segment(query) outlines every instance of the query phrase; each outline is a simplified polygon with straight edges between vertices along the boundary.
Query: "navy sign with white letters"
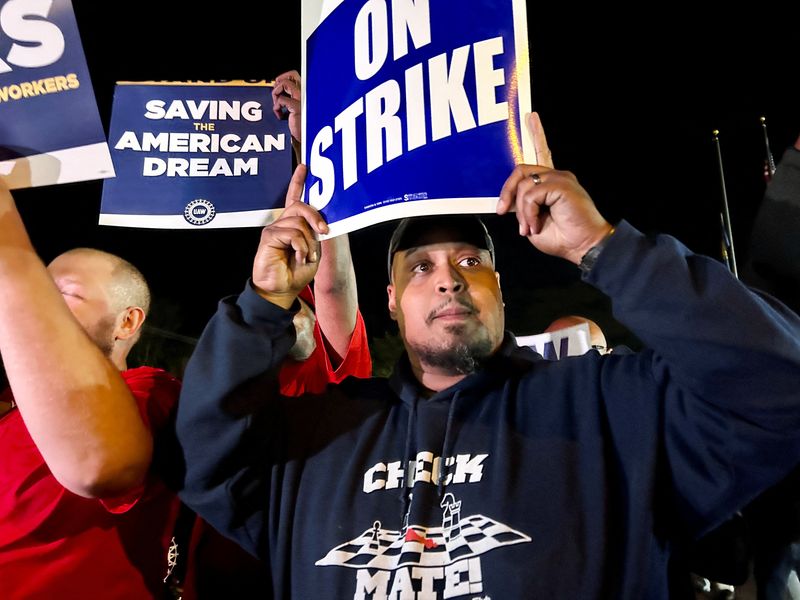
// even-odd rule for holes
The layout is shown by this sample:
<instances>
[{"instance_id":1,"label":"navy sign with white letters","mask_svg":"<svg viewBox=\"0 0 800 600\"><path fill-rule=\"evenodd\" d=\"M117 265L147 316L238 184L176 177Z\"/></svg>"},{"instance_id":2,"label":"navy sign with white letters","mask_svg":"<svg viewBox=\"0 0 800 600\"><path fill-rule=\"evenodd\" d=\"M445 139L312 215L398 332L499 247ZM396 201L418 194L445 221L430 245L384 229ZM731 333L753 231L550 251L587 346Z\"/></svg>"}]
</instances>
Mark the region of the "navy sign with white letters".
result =
<instances>
[{"instance_id":1,"label":"navy sign with white letters","mask_svg":"<svg viewBox=\"0 0 800 600\"><path fill-rule=\"evenodd\" d=\"M67 0L0 0L0 146L0 175L12 189L111 177L114 173L90 80L71 3Z\"/></svg>"},{"instance_id":2,"label":"navy sign with white letters","mask_svg":"<svg viewBox=\"0 0 800 600\"><path fill-rule=\"evenodd\" d=\"M389 219L421 214L493 211L503 182L517 162L534 160L522 119L530 108L525 1L490 2L474 0L344 0L320 18L319 0L304 2L305 49L305 151L309 168L305 200L325 214L333 236Z\"/></svg>"},{"instance_id":3,"label":"navy sign with white letters","mask_svg":"<svg viewBox=\"0 0 800 600\"><path fill-rule=\"evenodd\" d=\"M229 81L225 82L119 83L115 93L110 138L117 178L104 183L100 224L155 228L216 228L266 225L277 217L283 208L291 169L291 142L287 123L276 118L272 112L271 87L267 82Z\"/></svg>"}]
</instances>

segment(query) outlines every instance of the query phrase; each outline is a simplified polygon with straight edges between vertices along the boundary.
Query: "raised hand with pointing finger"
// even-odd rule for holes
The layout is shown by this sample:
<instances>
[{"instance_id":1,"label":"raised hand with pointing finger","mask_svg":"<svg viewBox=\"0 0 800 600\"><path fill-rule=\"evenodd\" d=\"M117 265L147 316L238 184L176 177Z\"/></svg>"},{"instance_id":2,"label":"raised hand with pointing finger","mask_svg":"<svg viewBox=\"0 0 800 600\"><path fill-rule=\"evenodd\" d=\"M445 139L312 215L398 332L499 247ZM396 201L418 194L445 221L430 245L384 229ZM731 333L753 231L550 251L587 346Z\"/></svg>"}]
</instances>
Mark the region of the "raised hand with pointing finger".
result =
<instances>
[{"instance_id":1,"label":"raised hand with pointing finger","mask_svg":"<svg viewBox=\"0 0 800 600\"><path fill-rule=\"evenodd\" d=\"M538 115L533 112L526 121L538 155L542 158L543 166L522 164L517 166L506 181L501 191L497 209L498 214L505 214L514 209L519 223L519 233L527 238L538 249L544 253L564 258L577 265L588 250L600 243L613 229L596 208L591 198L572 173L553 169L551 156Z\"/></svg>"},{"instance_id":2,"label":"raised hand with pointing finger","mask_svg":"<svg viewBox=\"0 0 800 600\"><path fill-rule=\"evenodd\" d=\"M306 166L299 165L292 176L287 193L286 207L280 217L271 224L264 228L254 262L252 279L256 290L262 297L283 308L289 308L301 290L309 284L317 271L320 254L320 246L314 234L326 234L329 228L316 209L300 201L306 174Z\"/></svg>"}]
</instances>

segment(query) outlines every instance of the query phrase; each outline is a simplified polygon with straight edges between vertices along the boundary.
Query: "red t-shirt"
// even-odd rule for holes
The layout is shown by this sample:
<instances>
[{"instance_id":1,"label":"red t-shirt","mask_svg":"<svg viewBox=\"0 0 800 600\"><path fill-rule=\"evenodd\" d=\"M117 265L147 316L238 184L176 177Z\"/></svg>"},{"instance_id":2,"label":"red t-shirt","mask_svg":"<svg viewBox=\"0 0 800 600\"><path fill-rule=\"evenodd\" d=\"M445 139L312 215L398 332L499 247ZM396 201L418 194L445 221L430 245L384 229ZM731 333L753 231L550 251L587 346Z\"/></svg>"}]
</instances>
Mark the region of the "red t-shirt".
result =
<instances>
[{"instance_id":1,"label":"red t-shirt","mask_svg":"<svg viewBox=\"0 0 800 600\"><path fill-rule=\"evenodd\" d=\"M293 397L308 393L321 393L328 384L339 383L349 376L368 378L372 373L372 366L365 326L361 313L357 311L355 327L346 353L338 367L334 369L326 349L325 341L317 321L314 326L315 349L309 358L304 361L286 359L279 374L280 389L283 395ZM314 300L310 288L305 288L300 297L313 308Z\"/></svg>"},{"instance_id":2,"label":"red t-shirt","mask_svg":"<svg viewBox=\"0 0 800 600\"><path fill-rule=\"evenodd\" d=\"M177 512L177 498L157 481L150 481L126 497L101 501L83 498L69 492L56 481L27 431L18 410L13 409L0 418L0 598L7 600L95 599L134 600L162 597L162 579L166 576L168 546ZM179 382L163 371L147 367L123 371L122 376L133 393L143 418L152 431L156 432L170 420L177 402ZM6 389L0 396L2 400L11 401L10 389Z\"/></svg>"},{"instance_id":3,"label":"red t-shirt","mask_svg":"<svg viewBox=\"0 0 800 600\"><path fill-rule=\"evenodd\" d=\"M270 597L271 591L268 567L220 534L204 521L198 517L191 535L189 558L182 598L186 600L199 600L237 598L255 598ZM321 393L329 383L339 383L349 376L366 378L371 376L372 365L363 318L359 310L356 319L356 324L345 356L336 370L332 366L319 325L315 322L314 331L316 346L311 356L305 361L285 360L279 375L281 394L288 396L298 396L304 393ZM314 300L309 287L299 296L313 307Z\"/></svg>"}]
</instances>

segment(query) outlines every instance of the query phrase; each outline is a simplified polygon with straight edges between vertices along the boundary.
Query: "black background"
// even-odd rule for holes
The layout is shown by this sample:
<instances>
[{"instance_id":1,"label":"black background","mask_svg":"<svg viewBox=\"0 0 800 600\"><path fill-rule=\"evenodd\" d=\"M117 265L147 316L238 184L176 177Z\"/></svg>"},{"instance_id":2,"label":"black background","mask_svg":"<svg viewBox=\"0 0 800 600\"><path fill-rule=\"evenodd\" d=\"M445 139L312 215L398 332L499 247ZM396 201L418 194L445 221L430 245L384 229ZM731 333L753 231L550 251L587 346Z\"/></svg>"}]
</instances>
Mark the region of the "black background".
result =
<instances>
[{"instance_id":1,"label":"black background","mask_svg":"<svg viewBox=\"0 0 800 600\"><path fill-rule=\"evenodd\" d=\"M719 128L739 262L746 258L749 229L764 189L762 166L765 153L759 116L766 115L776 160L800 132L795 31L781 32L794 18L767 9L745 13L729 9L702 20L694 9L653 3L625 10L600 3L581 10L569 3L545 6L528 2L534 107L542 116L557 167L574 171L609 221L626 218L642 230L672 233L697 251L718 255L721 195L711 130ZM268 79L300 65L300 3L96 2L73 0L101 116L107 132L115 80ZM96 246L122 255L138 265L152 283L163 327L189 335L197 335L221 296L239 291L248 275L259 229L168 231L99 227L97 223L102 182L90 182L19 191L15 195L34 242L45 261L73 246ZM502 273L511 326L519 333L530 333L559 314L531 314L538 305L526 292L573 284L578 279L575 267L541 256L514 233L515 219L488 219L498 246L498 270ZM391 226L383 225L350 235L359 281L360 302L371 334L380 336L386 328L384 252ZM561 304L562 313L579 310ZM556 311L548 305L541 313Z\"/></svg>"}]
</instances>

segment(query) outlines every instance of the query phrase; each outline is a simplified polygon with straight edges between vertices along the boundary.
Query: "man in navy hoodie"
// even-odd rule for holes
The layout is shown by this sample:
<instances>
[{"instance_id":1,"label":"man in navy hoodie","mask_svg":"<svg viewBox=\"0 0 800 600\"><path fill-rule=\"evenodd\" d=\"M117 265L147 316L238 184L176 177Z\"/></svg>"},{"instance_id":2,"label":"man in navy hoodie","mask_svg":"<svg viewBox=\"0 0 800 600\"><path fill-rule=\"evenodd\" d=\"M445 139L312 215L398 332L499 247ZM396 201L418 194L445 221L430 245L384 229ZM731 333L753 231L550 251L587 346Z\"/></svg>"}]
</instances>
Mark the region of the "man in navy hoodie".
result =
<instances>
[{"instance_id":1,"label":"man in navy hoodie","mask_svg":"<svg viewBox=\"0 0 800 600\"><path fill-rule=\"evenodd\" d=\"M476 216L403 220L390 243L388 303L407 348L390 379L347 380L319 395L286 399L278 394L277 370L294 340L292 316L298 310L297 295L314 275L320 255L314 236L328 228L313 208L298 202L263 233L250 281L239 296L222 301L187 368L177 429L186 462L183 499L212 524L269 564L276 598L565 598L668 598L666 566L672 548L712 528L788 471L800 458L800 319L777 302L748 290L715 260L695 255L671 237L648 238L624 221L612 228L571 173L523 164L514 170L500 193L499 214L515 207L520 231L539 250L578 264L584 279L612 297L615 316L636 333L649 349L635 355L588 355L558 362L540 360L505 333L502 297L489 236ZM298 168L288 193L299 195L306 170Z\"/></svg>"}]
</instances>

